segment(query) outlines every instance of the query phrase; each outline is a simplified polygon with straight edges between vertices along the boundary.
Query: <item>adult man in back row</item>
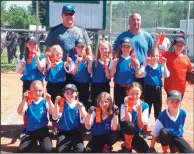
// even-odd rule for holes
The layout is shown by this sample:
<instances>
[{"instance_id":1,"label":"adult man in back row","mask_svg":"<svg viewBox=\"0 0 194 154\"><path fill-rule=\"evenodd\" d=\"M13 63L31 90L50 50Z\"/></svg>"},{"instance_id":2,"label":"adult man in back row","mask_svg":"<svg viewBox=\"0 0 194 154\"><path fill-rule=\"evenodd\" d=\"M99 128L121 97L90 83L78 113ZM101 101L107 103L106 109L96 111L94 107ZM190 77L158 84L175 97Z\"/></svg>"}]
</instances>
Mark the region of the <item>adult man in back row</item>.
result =
<instances>
[{"instance_id":1,"label":"adult man in back row","mask_svg":"<svg viewBox=\"0 0 194 154\"><path fill-rule=\"evenodd\" d=\"M75 25L75 10L73 5L67 4L63 6L62 11L61 18L62 16L63 23L60 24L52 28L51 29L49 33L45 42L46 46L46 52L50 51L50 48L54 45L60 45L63 50L63 60L67 59L66 58L67 52L70 56L74 55L74 49L76 40L80 39L84 40L87 46L87 50L89 55L92 55L92 52L90 44L91 44L91 41L85 29L79 26ZM68 74L67 75L66 83L70 83L71 81L71 76L72 75Z\"/></svg>"},{"instance_id":2,"label":"adult man in back row","mask_svg":"<svg viewBox=\"0 0 194 154\"><path fill-rule=\"evenodd\" d=\"M129 23L130 29L127 30L120 34L115 41L113 47L113 55L117 55L115 53L118 51L120 42L121 42L124 37L128 37L132 39L132 43L134 50L136 56L140 63L140 65L143 65L147 56L148 51L152 49L153 46L157 46L153 44L155 43L154 42L151 35L149 33L142 30L141 29L141 18L140 14L135 12L136 13L132 13L129 18ZM144 87L144 78L139 78L135 80L138 82Z\"/></svg>"}]
</instances>

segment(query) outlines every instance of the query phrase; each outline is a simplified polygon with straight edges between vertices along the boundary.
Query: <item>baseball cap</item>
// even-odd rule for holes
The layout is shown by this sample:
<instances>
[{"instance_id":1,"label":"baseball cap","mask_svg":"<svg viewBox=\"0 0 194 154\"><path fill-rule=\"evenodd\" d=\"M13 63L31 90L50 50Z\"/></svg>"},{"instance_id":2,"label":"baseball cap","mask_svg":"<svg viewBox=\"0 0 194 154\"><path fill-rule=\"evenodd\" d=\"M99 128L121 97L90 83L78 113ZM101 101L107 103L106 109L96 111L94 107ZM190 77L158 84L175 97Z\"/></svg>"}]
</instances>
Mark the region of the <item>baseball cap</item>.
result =
<instances>
[{"instance_id":1,"label":"baseball cap","mask_svg":"<svg viewBox=\"0 0 194 154\"><path fill-rule=\"evenodd\" d=\"M81 45L86 46L86 44L84 40L83 39L79 39L75 41L75 46Z\"/></svg>"},{"instance_id":2,"label":"baseball cap","mask_svg":"<svg viewBox=\"0 0 194 154\"><path fill-rule=\"evenodd\" d=\"M132 39L127 37L124 37L121 42L121 45L127 45L132 46Z\"/></svg>"},{"instance_id":3,"label":"baseball cap","mask_svg":"<svg viewBox=\"0 0 194 154\"><path fill-rule=\"evenodd\" d=\"M27 42L32 42L39 43L39 42L34 36L30 36L32 37L27 38Z\"/></svg>"},{"instance_id":4,"label":"baseball cap","mask_svg":"<svg viewBox=\"0 0 194 154\"><path fill-rule=\"evenodd\" d=\"M72 89L73 91L77 91L77 87L73 84L67 84L62 90L62 92L66 91L68 89Z\"/></svg>"},{"instance_id":5,"label":"baseball cap","mask_svg":"<svg viewBox=\"0 0 194 154\"><path fill-rule=\"evenodd\" d=\"M62 13L64 13L66 11L70 11L75 12L74 6L69 4L65 4L67 5L64 5L62 9Z\"/></svg>"},{"instance_id":6,"label":"baseball cap","mask_svg":"<svg viewBox=\"0 0 194 154\"><path fill-rule=\"evenodd\" d=\"M182 95L179 91L175 90L173 90L168 93L167 98L168 100L172 99L176 99L180 101L182 101Z\"/></svg>"},{"instance_id":7,"label":"baseball cap","mask_svg":"<svg viewBox=\"0 0 194 154\"><path fill-rule=\"evenodd\" d=\"M174 41L174 45L180 42L184 44L185 46L186 44L186 43L184 39L185 38L179 37L177 37Z\"/></svg>"}]
</instances>

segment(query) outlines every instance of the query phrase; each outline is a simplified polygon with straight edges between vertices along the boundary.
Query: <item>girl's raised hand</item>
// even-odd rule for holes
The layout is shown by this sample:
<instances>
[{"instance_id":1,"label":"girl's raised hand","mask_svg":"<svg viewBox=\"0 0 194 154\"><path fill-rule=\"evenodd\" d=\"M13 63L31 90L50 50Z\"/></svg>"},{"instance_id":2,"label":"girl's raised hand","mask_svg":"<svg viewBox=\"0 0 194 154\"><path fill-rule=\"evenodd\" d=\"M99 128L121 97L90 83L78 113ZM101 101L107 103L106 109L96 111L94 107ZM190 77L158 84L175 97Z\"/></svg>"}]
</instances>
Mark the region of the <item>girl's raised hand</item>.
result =
<instances>
[{"instance_id":1,"label":"girl's raised hand","mask_svg":"<svg viewBox=\"0 0 194 154\"><path fill-rule=\"evenodd\" d=\"M72 60L68 55L67 58L67 62L66 60L68 66L69 65L70 65L72 61Z\"/></svg>"},{"instance_id":2,"label":"girl's raised hand","mask_svg":"<svg viewBox=\"0 0 194 154\"><path fill-rule=\"evenodd\" d=\"M162 57L161 62L162 65L165 65L167 61L168 60L164 57Z\"/></svg>"},{"instance_id":3,"label":"girl's raised hand","mask_svg":"<svg viewBox=\"0 0 194 154\"><path fill-rule=\"evenodd\" d=\"M81 110L82 106L82 105L77 99L77 101L76 105L79 110Z\"/></svg>"},{"instance_id":4,"label":"girl's raised hand","mask_svg":"<svg viewBox=\"0 0 194 154\"><path fill-rule=\"evenodd\" d=\"M56 105L59 101L61 97L62 96L57 96L55 100Z\"/></svg>"},{"instance_id":5,"label":"girl's raised hand","mask_svg":"<svg viewBox=\"0 0 194 154\"><path fill-rule=\"evenodd\" d=\"M36 58L39 58L40 56L40 52L36 51L34 53Z\"/></svg>"},{"instance_id":6,"label":"girl's raised hand","mask_svg":"<svg viewBox=\"0 0 194 154\"><path fill-rule=\"evenodd\" d=\"M88 60L90 61L94 60L93 59L91 55L87 55Z\"/></svg>"},{"instance_id":7,"label":"girl's raised hand","mask_svg":"<svg viewBox=\"0 0 194 154\"><path fill-rule=\"evenodd\" d=\"M119 58L115 57L113 61L113 65L116 66L118 64Z\"/></svg>"},{"instance_id":8,"label":"girl's raised hand","mask_svg":"<svg viewBox=\"0 0 194 154\"><path fill-rule=\"evenodd\" d=\"M48 101L47 102L51 100L51 95L47 93L46 92L46 97L44 98Z\"/></svg>"},{"instance_id":9,"label":"girl's raised hand","mask_svg":"<svg viewBox=\"0 0 194 154\"><path fill-rule=\"evenodd\" d=\"M28 89L26 92L25 91L23 95L25 99L27 99L29 91Z\"/></svg>"},{"instance_id":10,"label":"girl's raised hand","mask_svg":"<svg viewBox=\"0 0 194 154\"><path fill-rule=\"evenodd\" d=\"M137 68L140 66L139 60L136 58L135 57L134 62Z\"/></svg>"},{"instance_id":11,"label":"girl's raised hand","mask_svg":"<svg viewBox=\"0 0 194 154\"><path fill-rule=\"evenodd\" d=\"M46 52L45 55L46 58L48 58L52 55L51 54L50 52Z\"/></svg>"},{"instance_id":12,"label":"girl's raised hand","mask_svg":"<svg viewBox=\"0 0 194 154\"><path fill-rule=\"evenodd\" d=\"M143 112L142 111L142 107L141 103L137 105L136 108L137 113Z\"/></svg>"}]
</instances>

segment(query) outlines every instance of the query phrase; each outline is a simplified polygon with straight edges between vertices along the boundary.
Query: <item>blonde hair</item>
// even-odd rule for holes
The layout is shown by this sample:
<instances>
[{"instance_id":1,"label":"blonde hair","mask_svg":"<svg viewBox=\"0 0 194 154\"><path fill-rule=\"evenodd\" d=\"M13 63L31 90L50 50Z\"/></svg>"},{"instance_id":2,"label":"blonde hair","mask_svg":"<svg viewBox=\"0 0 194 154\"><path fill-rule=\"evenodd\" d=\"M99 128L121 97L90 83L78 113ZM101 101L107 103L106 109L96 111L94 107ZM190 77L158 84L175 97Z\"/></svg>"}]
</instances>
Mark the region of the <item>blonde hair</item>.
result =
<instances>
[{"instance_id":1,"label":"blonde hair","mask_svg":"<svg viewBox=\"0 0 194 154\"><path fill-rule=\"evenodd\" d=\"M44 86L42 81L38 80L34 80L31 84L30 86L30 90L33 90L36 84L37 85L41 85L41 86L44 91Z\"/></svg>"},{"instance_id":2,"label":"blonde hair","mask_svg":"<svg viewBox=\"0 0 194 154\"><path fill-rule=\"evenodd\" d=\"M60 45L53 45L51 48L51 52L54 53L56 52L54 51L61 51L63 54L63 50Z\"/></svg>"},{"instance_id":3,"label":"blonde hair","mask_svg":"<svg viewBox=\"0 0 194 154\"><path fill-rule=\"evenodd\" d=\"M97 63L100 58L101 54L100 56L100 47L103 46L108 45L109 49L108 53L109 55L108 59L109 58L111 58L111 55L110 55L112 52L112 50L110 42L106 40L103 40L99 42L98 47L98 51L96 53L96 65L97 67Z\"/></svg>"}]
</instances>

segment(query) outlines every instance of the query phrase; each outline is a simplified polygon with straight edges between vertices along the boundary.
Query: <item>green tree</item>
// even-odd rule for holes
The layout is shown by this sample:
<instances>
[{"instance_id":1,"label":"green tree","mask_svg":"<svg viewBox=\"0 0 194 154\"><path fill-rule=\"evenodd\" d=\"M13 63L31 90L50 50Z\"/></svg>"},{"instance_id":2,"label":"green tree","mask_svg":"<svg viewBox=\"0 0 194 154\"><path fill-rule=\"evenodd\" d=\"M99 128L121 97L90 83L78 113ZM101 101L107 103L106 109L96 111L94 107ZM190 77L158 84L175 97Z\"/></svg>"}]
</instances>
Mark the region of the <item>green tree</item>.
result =
<instances>
[{"instance_id":1,"label":"green tree","mask_svg":"<svg viewBox=\"0 0 194 154\"><path fill-rule=\"evenodd\" d=\"M30 14L30 12L29 12L25 9L16 5L13 5L8 9L6 18L6 22L8 22L10 27L8 28L23 29L28 29L30 24L36 24L36 22L35 17Z\"/></svg>"},{"instance_id":2,"label":"green tree","mask_svg":"<svg viewBox=\"0 0 194 154\"><path fill-rule=\"evenodd\" d=\"M46 7L46 0L39 0L39 1L38 5L39 3L38 7L39 5L38 11L39 9L39 18L41 25L44 25L45 23ZM30 8L29 6L29 10L30 10L32 15L36 16L36 1L32 1L32 7Z\"/></svg>"},{"instance_id":3,"label":"green tree","mask_svg":"<svg viewBox=\"0 0 194 154\"><path fill-rule=\"evenodd\" d=\"M6 11L6 1L1 1L1 25L4 25L6 21L6 14L7 16Z\"/></svg>"}]
</instances>

